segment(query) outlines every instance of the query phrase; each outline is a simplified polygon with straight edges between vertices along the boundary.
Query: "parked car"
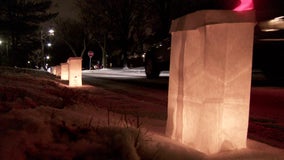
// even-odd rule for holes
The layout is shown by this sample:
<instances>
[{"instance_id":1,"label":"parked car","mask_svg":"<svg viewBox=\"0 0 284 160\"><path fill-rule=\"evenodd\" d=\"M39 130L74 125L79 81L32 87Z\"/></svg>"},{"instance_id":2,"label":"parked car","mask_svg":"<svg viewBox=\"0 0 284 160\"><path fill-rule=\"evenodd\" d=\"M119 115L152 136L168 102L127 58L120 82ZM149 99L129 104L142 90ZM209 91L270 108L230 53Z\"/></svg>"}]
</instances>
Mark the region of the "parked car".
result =
<instances>
[{"instance_id":1,"label":"parked car","mask_svg":"<svg viewBox=\"0 0 284 160\"><path fill-rule=\"evenodd\" d=\"M170 51L171 43L170 38L166 38L151 46L150 49L146 52L145 59L145 71L147 78L151 79L160 77L159 76L161 71L165 70L169 70L170 58Z\"/></svg>"}]
</instances>

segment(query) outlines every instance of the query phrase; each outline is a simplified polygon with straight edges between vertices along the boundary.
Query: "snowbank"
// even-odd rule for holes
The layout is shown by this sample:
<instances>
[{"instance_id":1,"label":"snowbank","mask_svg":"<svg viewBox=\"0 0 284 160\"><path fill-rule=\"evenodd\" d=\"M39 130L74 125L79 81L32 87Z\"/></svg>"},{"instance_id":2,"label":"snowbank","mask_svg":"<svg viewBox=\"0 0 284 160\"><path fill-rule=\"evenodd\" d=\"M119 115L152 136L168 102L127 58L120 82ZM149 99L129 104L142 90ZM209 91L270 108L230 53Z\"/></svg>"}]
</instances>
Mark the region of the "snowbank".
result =
<instances>
[{"instance_id":1,"label":"snowbank","mask_svg":"<svg viewBox=\"0 0 284 160\"><path fill-rule=\"evenodd\" d=\"M165 120L146 115L153 114L153 110L146 111L147 107L143 108L127 106L126 102L131 103L140 103L141 106L146 105L140 101L136 102L121 95L116 94L97 87L84 85L82 88L70 88L57 78L47 73L39 71L15 69L11 68L0 68L0 139L0 159L6 160L31 159L60 159L64 160L79 159L124 159L128 160L145 159L165 160L198 159L233 159L284 159L284 151L252 140L248 140L248 148L238 151L224 152L214 155L207 156L173 141L163 135L165 127ZM121 104L125 107L115 106L110 106L110 104Z\"/></svg>"}]
</instances>

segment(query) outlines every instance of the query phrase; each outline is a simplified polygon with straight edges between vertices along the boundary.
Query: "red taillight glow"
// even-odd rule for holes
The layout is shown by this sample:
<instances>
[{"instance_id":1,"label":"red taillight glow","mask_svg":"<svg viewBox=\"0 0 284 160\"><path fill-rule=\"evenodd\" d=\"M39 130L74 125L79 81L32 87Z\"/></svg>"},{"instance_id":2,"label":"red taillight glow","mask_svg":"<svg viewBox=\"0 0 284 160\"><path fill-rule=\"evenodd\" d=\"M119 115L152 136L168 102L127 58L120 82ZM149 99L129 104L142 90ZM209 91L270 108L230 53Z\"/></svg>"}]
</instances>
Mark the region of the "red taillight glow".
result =
<instances>
[{"instance_id":1,"label":"red taillight glow","mask_svg":"<svg viewBox=\"0 0 284 160\"><path fill-rule=\"evenodd\" d=\"M232 10L237 11L242 11L253 10L254 8L253 0L240 0L240 4L235 8Z\"/></svg>"}]
</instances>

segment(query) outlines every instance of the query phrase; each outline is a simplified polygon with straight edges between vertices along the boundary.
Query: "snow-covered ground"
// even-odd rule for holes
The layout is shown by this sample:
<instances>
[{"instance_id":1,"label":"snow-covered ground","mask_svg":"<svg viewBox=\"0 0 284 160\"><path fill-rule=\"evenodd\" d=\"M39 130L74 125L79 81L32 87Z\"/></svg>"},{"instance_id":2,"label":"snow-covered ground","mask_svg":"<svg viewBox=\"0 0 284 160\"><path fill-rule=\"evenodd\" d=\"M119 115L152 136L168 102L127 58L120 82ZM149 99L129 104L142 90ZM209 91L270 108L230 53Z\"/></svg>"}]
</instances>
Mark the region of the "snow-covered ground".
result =
<instances>
[{"instance_id":1,"label":"snow-covered ground","mask_svg":"<svg viewBox=\"0 0 284 160\"><path fill-rule=\"evenodd\" d=\"M269 146L265 144L248 139L248 148L240 150L223 152L212 155L205 155L190 148L177 143L164 136L165 124L165 120L157 116L156 111L146 106L147 102L141 102L134 108L128 103L138 103L128 97L108 91L98 87L85 85L79 88L70 88L63 83L57 78L46 73L37 71L8 68L0 68L0 147L0 159L7 160L15 160L44 159L48 160L59 159L65 160L78 159L127 159L131 160L140 159L170 160L174 159L178 160L183 159L187 160L192 159L210 159L219 160L262 159L266 160L275 159L284 160L284 150ZM118 73L118 71L104 69L105 70L85 71L83 72L110 72L114 74ZM127 73L132 72L120 70L119 72ZM132 71L138 74L144 74L137 71ZM274 92L273 90L268 93Z\"/></svg>"},{"instance_id":2,"label":"snow-covered ground","mask_svg":"<svg viewBox=\"0 0 284 160\"><path fill-rule=\"evenodd\" d=\"M114 77L123 78L123 77L128 78L136 78L140 77L141 78L146 78L145 71L144 67L131 68L127 68L127 67L125 68L108 68L93 70L84 70L83 73L90 74L96 74L97 77L103 77L107 76L110 77L110 76ZM169 71L161 71L160 76L161 77L169 77Z\"/></svg>"}]
</instances>

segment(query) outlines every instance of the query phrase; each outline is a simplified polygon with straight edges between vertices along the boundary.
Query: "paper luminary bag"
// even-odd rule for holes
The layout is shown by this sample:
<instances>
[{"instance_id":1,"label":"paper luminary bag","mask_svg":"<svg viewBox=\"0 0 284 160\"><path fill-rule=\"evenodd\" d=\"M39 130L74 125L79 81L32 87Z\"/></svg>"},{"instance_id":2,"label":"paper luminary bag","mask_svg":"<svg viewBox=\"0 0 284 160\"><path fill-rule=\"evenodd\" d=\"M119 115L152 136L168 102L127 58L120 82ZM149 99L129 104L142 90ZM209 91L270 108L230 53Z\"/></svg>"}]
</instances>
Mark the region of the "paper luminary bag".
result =
<instances>
[{"instance_id":1,"label":"paper luminary bag","mask_svg":"<svg viewBox=\"0 0 284 160\"><path fill-rule=\"evenodd\" d=\"M193 13L172 21L171 32L172 36L169 87L168 104L168 116L166 133L169 137L200 151L209 154L218 152L222 150L240 149L246 147L249 112L252 62L252 55L254 28L255 24L254 11L242 12L242 13L230 11L216 10L206 10Z\"/></svg>"}]
</instances>

